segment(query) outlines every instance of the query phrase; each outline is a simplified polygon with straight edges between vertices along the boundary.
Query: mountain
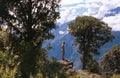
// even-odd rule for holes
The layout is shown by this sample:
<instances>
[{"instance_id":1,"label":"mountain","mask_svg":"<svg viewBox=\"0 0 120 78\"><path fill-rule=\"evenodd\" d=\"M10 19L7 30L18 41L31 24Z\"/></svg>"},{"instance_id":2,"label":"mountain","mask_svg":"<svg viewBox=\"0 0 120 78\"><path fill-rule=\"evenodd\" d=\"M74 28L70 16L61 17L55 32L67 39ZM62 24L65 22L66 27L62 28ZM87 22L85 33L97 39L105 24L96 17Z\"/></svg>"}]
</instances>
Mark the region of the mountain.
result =
<instances>
[{"instance_id":1,"label":"mountain","mask_svg":"<svg viewBox=\"0 0 120 78\"><path fill-rule=\"evenodd\" d=\"M77 47L72 45L74 40L74 37L71 35L67 33L65 34L61 34L57 33L57 34L54 40L51 40L47 42L50 43L53 47L54 48L48 51L48 55L54 57L58 59L61 59L61 45L62 41L65 41L66 42L65 47L66 55L65 53L65 58L72 60L74 63L74 64L73 68L76 69L80 69L82 64L81 65L80 59L80 55L77 51ZM97 58L97 59L101 59L104 53L108 51L113 45L120 45L120 34L119 36L120 32L120 31L113 31L111 32L115 35L115 39L112 41L107 43L99 49L100 53L99 57L98 55ZM68 27L66 25L68 24L64 24L61 26ZM59 32L61 30L58 30L54 32ZM66 31L67 30L63 31L66 32Z\"/></svg>"},{"instance_id":2,"label":"mountain","mask_svg":"<svg viewBox=\"0 0 120 78\"><path fill-rule=\"evenodd\" d=\"M73 68L76 69L76 70L81 68L82 64L80 61L80 56L81 56L77 51L77 47L72 45L74 41L74 37L68 33L67 29L69 22L62 24L58 23L60 24L56 24L59 25L57 29L55 30L53 30L54 35L55 33L55 38L53 40L49 40L45 42L44 46L48 44L49 42L53 47L53 49L49 50L47 53L48 55L54 57L58 59L61 59L61 45L62 41L65 41L66 42L65 47L66 55L65 53L65 58L72 60L74 63L74 64ZM107 43L99 49L100 53L100 55L95 57L97 57L97 59L101 59L105 52L107 52L111 47L115 45L119 45L120 47L120 31L113 31L111 32L115 35L115 39L110 42ZM120 7L116 7L118 8L115 8L111 10L109 10L109 12L105 14L106 15L102 18L112 16L116 16L115 15L120 13Z\"/></svg>"},{"instance_id":3,"label":"mountain","mask_svg":"<svg viewBox=\"0 0 120 78\"><path fill-rule=\"evenodd\" d=\"M111 10L106 14L105 13L105 17L114 16L115 16L115 15L120 13L120 7L117 7Z\"/></svg>"}]
</instances>

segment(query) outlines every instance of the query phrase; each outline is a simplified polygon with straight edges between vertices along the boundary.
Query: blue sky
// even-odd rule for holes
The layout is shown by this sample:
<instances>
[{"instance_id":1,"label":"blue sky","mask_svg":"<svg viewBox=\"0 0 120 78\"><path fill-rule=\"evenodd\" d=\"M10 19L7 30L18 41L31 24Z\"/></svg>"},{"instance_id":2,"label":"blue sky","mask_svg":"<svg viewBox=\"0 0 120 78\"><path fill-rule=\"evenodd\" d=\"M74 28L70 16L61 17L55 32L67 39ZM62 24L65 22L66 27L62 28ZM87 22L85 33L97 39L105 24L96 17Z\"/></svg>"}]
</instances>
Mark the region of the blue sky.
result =
<instances>
[{"instance_id":1,"label":"blue sky","mask_svg":"<svg viewBox=\"0 0 120 78\"><path fill-rule=\"evenodd\" d=\"M57 22L61 24L63 24L70 21L75 19L78 16L84 15L93 16L97 18L102 19L102 21L106 22L111 28L112 26L112 31L120 31L120 11L117 12L119 13L114 14L113 12L114 16L105 16L106 14L110 14L112 9L114 9L118 7L120 7L120 0L61 0L61 4L60 2L61 6L60 9L61 17ZM63 33L62 30L61 33Z\"/></svg>"}]
</instances>

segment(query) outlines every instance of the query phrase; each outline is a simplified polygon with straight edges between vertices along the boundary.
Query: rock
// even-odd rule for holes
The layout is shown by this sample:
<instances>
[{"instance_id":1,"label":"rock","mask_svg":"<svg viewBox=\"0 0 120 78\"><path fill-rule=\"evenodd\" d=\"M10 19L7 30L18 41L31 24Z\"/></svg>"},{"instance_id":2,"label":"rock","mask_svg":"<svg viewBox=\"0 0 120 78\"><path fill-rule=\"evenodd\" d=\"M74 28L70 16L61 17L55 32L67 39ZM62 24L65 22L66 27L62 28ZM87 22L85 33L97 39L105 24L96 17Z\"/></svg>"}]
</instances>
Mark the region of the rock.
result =
<instances>
[{"instance_id":1,"label":"rock","mask_svg":"<svg viewBox=\"0 0 120 78\"><path fill-rule=\"evenodd\" d=\"M68 74L73 73L74 72L73 67L73 62L70 60L58 60L57 62L61 64L63 67L62 66L62 71L64 71Z\"/></svg>"},{"instance_id":2,"label":"rock","mask_svg":"<svg viewBox=\"0 0 120 78\"><path fill-rule=\"evenodd\" d=\"M58 60L59 63L66 66L71 65L72 65L73 68L73 62L69 60L65 61L67 60Z\"/></svg>"}]
</instances>

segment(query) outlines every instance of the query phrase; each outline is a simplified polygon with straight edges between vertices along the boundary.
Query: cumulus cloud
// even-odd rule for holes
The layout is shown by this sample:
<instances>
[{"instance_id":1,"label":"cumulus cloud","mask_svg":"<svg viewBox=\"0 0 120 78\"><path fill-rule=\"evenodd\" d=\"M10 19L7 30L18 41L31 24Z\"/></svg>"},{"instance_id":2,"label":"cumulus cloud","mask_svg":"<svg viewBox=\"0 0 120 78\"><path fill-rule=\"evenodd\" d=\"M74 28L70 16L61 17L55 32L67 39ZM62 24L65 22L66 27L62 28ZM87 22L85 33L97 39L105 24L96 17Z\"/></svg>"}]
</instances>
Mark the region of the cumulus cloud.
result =
<instances>
[{"instance_id":1,"label":"cumulus cloud","mask_svg":"<svg viewBox=\"0 0 120 78\"><path fill-rule=\"evenodd\" d=\"M101 6L99 7L98 12L96 15L96 17L100 18L105 17L103 16L109 12L109 10L110 10L120 6L120 4L119 6L120 1L116 0L117 1L111 0L109 1L103 1ZM116 4L116 2L117 2L117 3Z\"/></svg>"},{"instance_id":2,"label":"cumulus cloud","mask_svg":"<svg viewBox=\"0 0 120 78\"><path fill-rule=\"evenodd\" d=\"M103 1L99 0L62 0L61 3L60 14L61 12L61 18L57 21L62 24L70 21L75 19L77 16L84 15L88 15L96 17L100 19L102 19L107 23L114 29L112 30L118 30L116 31L120 30L119 25L120 27L120 20L113 21L116 19L119 19L120 17L120 15L118 14L114 16L106 17L105 16L106 14L110 12L110 10L114 9L115 8L120 7L120 0L101 0Z\"/></svg>"},{"instance_id":3,"label":"cumulus cloud","mask_svg":"<svg viewBox=\"0 0 120 78\"><path fill-rule=\"evenodd\" d=\"M63 7L65 6L61 7L61 13L60 11L61 17L62 18L57 21L61 23L62 23L62 24L66 22L68 22L75 19L77 15L78 16L82 14L82 12L83 12L87 10L86 7L85 9L83 4L79 5L81 4L77 4L72 6L67 6Z\"/></svg>"}]
</instances>

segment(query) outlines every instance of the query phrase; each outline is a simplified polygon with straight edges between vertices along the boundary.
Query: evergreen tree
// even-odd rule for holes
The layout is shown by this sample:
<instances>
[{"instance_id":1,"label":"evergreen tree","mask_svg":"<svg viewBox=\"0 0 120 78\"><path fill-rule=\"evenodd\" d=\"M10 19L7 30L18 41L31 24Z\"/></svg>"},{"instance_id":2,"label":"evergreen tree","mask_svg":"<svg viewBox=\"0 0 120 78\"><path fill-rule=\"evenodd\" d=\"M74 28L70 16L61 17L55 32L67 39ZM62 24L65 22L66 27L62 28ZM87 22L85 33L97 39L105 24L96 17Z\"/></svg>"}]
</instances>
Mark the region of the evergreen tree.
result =
<instances>
[{"instance_id":1,"label":"evergreen tree","mask_svg":"<svg viewBox=\"0 0 120 78\"><path fill-rule=\"evenodd\" d=\"M55 23L56 21L59 17L59 11L58 13L59 8L59 4L60 0L0 0L0 25L1 23L0 30L2 31L6 28L6 32L8 32L8 38L6 41L0 42L0 44L4 46L4 47L0 47L2 51L4 48L5 46L9 46L9 51L7 52L11 55L10 56L14 55L18 55L19 56L20 64L19 70L20 70L22 78L29 78L30 74L33 75L35 75L39 70L40 72L39 68L41 67L44 62L45 58L45 51L42 47L43 42L48 39L54 38L54 36L52 32L51 31L53 28L54 30L56 26ZM40 64L41 66L39 66Z\"/></svg>"},{"instance_id":2,"label":"evergreen tree","mask_svg":"<svg viewBox=\"0 0 120 78\"><path fill-rule=\"evenodd\" d=\"M94 58L92 58L94 54L99 54L98 49L99 48L103 45L109 41L111 41L114 37L111 33L111 29L107 24L100 20L91 16L80 16L76 18L75 21L71 22L69 25L69 33L72 34L75 38L75 44L79 45L78 46L78 52L82 54L81 60L83 64L83 69L86 69L88 67L89 61L93 59Z\"/></svg>"},{"instance_id":3,"label":"evergreen tree","mask_svg":"<svg viewBox=\"0 0 120 78\"><path fill-rule=\"evenodd\" d=\"M107 74L113 75L114 74L120 74L120 46L116 45L118 46L113 46L109 51L105 53L103 57L101 62L101 66L104 73L105 72Z\"/></svg>"}]
</instances>

